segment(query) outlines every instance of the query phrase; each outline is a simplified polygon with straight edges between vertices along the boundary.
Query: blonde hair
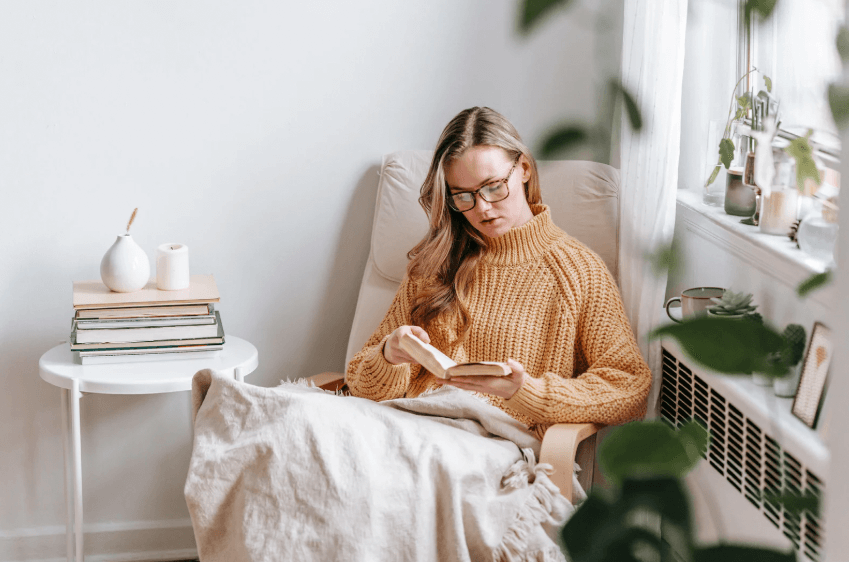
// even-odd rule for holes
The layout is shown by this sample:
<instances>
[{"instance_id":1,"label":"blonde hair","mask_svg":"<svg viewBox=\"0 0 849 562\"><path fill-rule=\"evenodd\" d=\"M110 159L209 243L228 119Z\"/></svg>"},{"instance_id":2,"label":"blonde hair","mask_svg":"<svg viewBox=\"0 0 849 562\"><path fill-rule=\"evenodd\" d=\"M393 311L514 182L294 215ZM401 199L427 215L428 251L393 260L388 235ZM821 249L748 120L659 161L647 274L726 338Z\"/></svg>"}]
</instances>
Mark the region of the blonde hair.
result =
<instances>
[{"instance_id":1,"label":"blonde hair","mask_svg":"<svg viewBox=\"0 0 849 562\"><path fill-rule=\"evenodd\" d=\"M542 203L536 162L511 123L499 113L487 107L475 107L462 111L450 121L441 134L426 178L421 188L419 200L429 219L429 233L407 254L410 259L407 269L408 276L422 278L424 282L412 301L411 322L426 329L436 320L447 313L457 316L459 340L464 340L470 327L471 319L464 301L473 285L475 268L487 246L485 238L458 212L452 211L447 204L447 186L445 178L445 168L472 147L485 145L502 148L512 160L524 156L530 164L531 174L524 186L526 200L532 204Z\"/></svg>"}]
</instances>

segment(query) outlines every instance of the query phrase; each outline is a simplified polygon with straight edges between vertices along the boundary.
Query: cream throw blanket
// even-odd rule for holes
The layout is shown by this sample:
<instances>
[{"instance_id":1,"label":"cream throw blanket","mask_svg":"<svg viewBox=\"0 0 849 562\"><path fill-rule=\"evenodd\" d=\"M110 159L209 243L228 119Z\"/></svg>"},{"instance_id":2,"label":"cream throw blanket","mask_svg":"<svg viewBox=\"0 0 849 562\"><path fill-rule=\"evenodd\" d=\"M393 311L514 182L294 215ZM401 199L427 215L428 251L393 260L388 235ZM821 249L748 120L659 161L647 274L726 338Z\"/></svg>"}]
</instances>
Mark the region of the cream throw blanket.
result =
<instances>
[{"instance_id":1,"label":"cream throw blanket","mask_svg":"<svg viewBox=\"0 0 849 562\"><path fill-rule=\"evenodd\" d=\"M449 386L414 399L398 399L380 403L353 397L344 397L303 384L284 383L275 388L253 386L204 370L194 375L192 392L195 439L185 491L201 562L296 561L521 561L558 561L565 560L552 538L574 509L549 480L550 465L535 464L540 444L521 424L482 399Z\"/></svg>"}]
</instances>

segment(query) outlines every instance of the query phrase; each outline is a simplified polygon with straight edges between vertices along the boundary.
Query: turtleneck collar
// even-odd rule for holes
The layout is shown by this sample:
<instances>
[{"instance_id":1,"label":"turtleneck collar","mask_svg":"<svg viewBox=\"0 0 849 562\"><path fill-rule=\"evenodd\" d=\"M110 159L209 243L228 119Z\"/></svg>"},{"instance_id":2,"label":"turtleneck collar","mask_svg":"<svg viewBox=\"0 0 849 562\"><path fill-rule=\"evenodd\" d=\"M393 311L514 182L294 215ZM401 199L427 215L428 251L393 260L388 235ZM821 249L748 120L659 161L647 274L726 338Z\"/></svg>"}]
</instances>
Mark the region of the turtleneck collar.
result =
<instances>
[{"instance_id":1,"label":"turtleneck collar","mask_svg":"<svg viewBox=\"0 0 849 562\"><path fill-rule=\"evenodd\" d=\"M487 248L482 257L482 261L496 265L514 265L527 262L532 260L548 249L561 231L552 221L549 206L542 204L531 204L530 208L535 217L523 225L510 230L498 238L483 237L487 243Z\"/></svg>"}]
</instances>

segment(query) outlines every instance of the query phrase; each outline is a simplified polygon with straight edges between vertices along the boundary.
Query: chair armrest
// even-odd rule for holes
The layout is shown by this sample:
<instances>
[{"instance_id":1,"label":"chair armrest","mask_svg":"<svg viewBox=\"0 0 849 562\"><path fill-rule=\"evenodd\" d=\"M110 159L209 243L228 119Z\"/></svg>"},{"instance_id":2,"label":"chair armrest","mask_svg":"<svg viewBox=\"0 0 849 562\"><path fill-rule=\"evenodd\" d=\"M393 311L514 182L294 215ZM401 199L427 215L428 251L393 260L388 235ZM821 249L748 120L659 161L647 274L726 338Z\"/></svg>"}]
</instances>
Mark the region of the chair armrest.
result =
<instances>
[{"instance_id":1,"label":"chair armrest","mask_svg":"<svg viewBox=\"0 0 849 562\"><path fill-rule=\"evenodd\" d=\"M313 382L318 387L327 390L337 391L344 386L345 382L343 373L329 372L326 372L306 378L307 380Z\"/></svg>"},{"instance_id":2,"label":"chair armrest","mask_svg":"<svg viewBox=\"0 0 849 562\"><path fill-rule=\"evenodd\" d=\"M563 423L551 426L544 435L542 442L539 462L552 464L554 471L550 478L553 483L558 486L563 496L573 503L573 485L572 476L574 472L574 465L580 444L597 433L604 426L591 423L567 424ZM588 471L592 475L592 456L588 456L589 462L584 461L585 466L581 465L582 471ZM594 437L591 441L595 441Z\"/></svg>"}]
</instances>

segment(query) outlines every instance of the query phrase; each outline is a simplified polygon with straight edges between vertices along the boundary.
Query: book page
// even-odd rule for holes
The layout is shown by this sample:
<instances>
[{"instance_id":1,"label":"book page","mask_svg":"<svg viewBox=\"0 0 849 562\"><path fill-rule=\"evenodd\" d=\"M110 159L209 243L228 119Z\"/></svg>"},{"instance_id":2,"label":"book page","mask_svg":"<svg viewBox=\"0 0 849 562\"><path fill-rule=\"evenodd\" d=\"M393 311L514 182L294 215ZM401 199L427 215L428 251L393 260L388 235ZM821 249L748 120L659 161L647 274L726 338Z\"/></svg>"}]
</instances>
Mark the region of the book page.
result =
<instances>
[{"instance_id":1,"label":"book page","mask_svg":"<svg viewBox=\"0 0 849 562\"><path fill-rule=\"evenodd\" d=\"M433 346L424 342L416 336L409 334L405 334L400 341L400 346L404 351L415 359L427 370L436 376L441 378L445 378L445 369L456 365L456 362Z\"/></svg>"}]
</instances>

